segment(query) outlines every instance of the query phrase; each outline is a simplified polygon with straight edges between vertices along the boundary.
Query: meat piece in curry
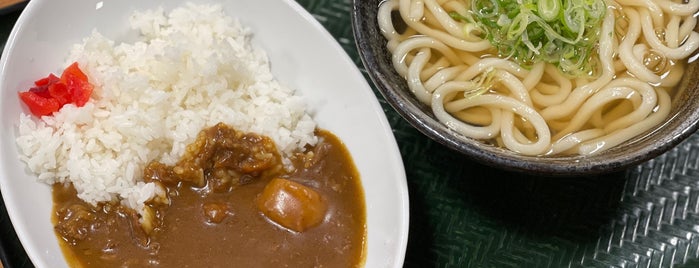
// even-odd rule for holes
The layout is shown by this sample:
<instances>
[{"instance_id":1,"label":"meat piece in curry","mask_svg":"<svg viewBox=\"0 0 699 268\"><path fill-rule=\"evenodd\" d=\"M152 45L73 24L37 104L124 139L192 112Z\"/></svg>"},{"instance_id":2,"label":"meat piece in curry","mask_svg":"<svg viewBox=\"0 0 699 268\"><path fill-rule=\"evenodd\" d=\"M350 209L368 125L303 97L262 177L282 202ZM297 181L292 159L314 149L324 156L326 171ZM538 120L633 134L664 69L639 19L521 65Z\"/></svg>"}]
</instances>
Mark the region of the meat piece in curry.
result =
<instances>
[{"instance_id":1,"label":"meat piece in curry","mask_svg":"<svg viewBox=\"0 0 699 268\"><path fill-rule=\"evenodd\" d=\"M144 170L144 180L155 183L164 189L165 194L146 203L146 207L141 214L114 201L93 206L77 198L75 189L69 184L56 184L53 189L55 229L70 264L76 267L272 267L360 267L364 260L366 229L364 199L358 173L346 149L339 139L327 131L318 130L319 141L317 145L291 158L292 172L284 166L273 142L267 137L236 131L222 123L201 132L196 141L189 145L184 156L173 167L153 161Z\"/></svg>"}]
</instances>

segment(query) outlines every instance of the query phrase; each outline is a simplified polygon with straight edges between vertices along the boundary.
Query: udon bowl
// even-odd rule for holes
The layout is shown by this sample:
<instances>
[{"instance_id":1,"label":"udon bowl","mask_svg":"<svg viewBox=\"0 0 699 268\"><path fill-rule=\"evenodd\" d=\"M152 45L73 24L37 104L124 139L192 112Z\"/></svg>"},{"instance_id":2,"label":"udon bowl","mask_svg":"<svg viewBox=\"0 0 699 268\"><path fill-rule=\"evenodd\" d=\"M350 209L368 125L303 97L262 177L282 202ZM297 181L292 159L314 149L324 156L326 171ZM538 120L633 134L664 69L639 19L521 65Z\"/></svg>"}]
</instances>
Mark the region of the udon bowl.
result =
<instances>
[{"instance_id":1,"label":"udon bowl","mask_svg":"<svg viewBox=\"0 0 699 268\"><path fill-rule=\"evenodd\" d=\"M377 14L381 0L355 0L353 5L352 24L357 46L362 60L370 78L389 104L411 125L428 137L480 163L507 170L541 175L560 176L577 176L607 173L621 170L655 157L674 147L697 130L699 118L699 76L696 60L689 65L681 83L672 100L672 109L667 119L662 123L634 138L608 150L589 156L526 156L464 136L452 130L438 120L429 106L420 102L409 89L405 79L397 73L391 60L391 55L387 47L387 42L382 34L377 21Z\"/></svg>"}]
</instances>

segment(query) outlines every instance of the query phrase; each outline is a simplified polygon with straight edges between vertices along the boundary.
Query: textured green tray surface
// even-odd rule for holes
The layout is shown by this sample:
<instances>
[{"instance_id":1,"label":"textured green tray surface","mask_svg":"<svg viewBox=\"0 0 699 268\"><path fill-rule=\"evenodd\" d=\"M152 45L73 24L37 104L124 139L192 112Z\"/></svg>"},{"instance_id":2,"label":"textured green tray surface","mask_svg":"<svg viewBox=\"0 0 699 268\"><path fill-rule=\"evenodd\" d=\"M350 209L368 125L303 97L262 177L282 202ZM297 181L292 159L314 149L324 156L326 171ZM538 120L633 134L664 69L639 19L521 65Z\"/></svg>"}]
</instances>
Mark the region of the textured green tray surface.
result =
<instances>
[{"instance_id":1,"label":"textured green tray surface","mask_svg":"<svg viewBox=\"0 0 699 268\"><path fill-rule=\"evenodd\" d=\"M699 267L699 138L696 134L673 150L657 158L626 171L594 177L576 178L547 178L507 172L477 164L427 138L409 125L376 93L394 131L406 168L410 199L410 231L405 267ZM351 20L352 2L347 0L298 0L333 35L366 76L355 45L350 24ZM6 267L32 267L16 236L0 199L0 255ZM0 14L0 40L5 41L19 13Z\"/></svg>"}]
</instances>

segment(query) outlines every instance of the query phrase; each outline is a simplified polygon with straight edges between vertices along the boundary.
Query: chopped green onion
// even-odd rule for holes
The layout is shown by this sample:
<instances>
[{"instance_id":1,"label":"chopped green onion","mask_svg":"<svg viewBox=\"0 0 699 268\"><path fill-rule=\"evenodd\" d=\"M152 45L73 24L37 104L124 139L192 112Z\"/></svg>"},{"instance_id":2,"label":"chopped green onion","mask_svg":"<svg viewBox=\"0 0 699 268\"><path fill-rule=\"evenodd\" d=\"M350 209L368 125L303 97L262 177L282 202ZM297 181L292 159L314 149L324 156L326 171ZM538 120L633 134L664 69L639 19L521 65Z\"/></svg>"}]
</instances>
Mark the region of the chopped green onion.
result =
<instances>
[{"instance_id":1,"label":"chopped green onion","mask_svg":"<svg viewBox=\"0 0 699 268\"><path fill-rule=\"evenodd\" d=\"M555 20L558 16L561 9L561 2L557 0L540 0L537 5L539 14L542 18L543 19L548 22Z\"/></svg>"},{"instance_id":2,"label":"chopped green onion","mask_svg":"<svg viewBox=\"0 0 699 268\"><path fill-rule=\"evenodd\" d=\"M472 18L471 20L470 18L458 13L459 12L450 12L448 13L451 18L455 20L466 22L472 22Z\"/></svg>"},{"instance_id":3,"label":"chopped green onion","mask_svg":"<svg viewBox=\"0 0 699 268\"><path fill-rule=\"evenodd\" d=\"M481 95L486 93L492 89L496 79L495 80L497 70L493 67L489 68L476 79L475 87L472 89L464 92L464 98L473 98Z\"/></svg>"},{"instance_id":4,"label":"chopped green onion","mask_svg":"<svg viewBox=\"0 0 699 268\"><path fill-rule=\"evenodd\" d=\"M607 6L604 0L472 0L470 13L465 15L451 14L453 18L471 23L475 22L491 43L497 49L500 56L512 58L526 67L542 61L554 64L566 74L573 76L590 75L593 71L594 61L588 60L594 53L602 21L606 12Z\"/></svg>"}]
</instances>

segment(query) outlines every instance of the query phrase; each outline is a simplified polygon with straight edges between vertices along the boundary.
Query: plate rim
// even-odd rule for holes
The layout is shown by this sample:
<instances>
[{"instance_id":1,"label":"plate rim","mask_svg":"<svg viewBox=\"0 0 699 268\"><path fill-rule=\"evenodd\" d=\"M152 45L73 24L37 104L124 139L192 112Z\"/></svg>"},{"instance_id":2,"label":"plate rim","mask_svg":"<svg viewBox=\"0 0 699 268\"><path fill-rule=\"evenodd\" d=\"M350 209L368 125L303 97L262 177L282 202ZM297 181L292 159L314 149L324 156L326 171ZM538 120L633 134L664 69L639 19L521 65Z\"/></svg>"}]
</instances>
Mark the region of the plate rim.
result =
<instances>
[{"instance_id":1,"label":"plate rim","mask_svg":"<svg viewBox=\"0 0 699 268\"><path fill-rule=\"evenodd\" d=\"M382 109L374 92L368 81L363 77L359 68L351 59L338 42L320 22L307 10L297 2L290 0L281 0L282 4L286 4L310 26L323 36L344 61L353 67L350 71L360 78L365 88L363 94L372 94L373 105L379 121L383 128L384 135L388 138L393 155L391 163L397 167L396 172L399 190L404 194L399 194L401 198L400 203L403 217L398 221L402 226L397 226L400 232L399 251L394 263L394 267L402 267L407 247L409 224L409 202L407 182L403 161L395 137L392 132L386 116ZM7 60L9 53L15 49L17 36L25 21L29 19L38 7L48 1L42 0L29 1L17 20L8 38L0 60L0 67L7 68ZM14 210L10 210L8 205L14 204L12 193L3 195L3 200L6 205L9 218L30 260L34 263L41 264L41 255L36 253L36 249L28 250L25 245L30 239L29 231L22 226L16 226L14 222L23 222ZM4 72L0 77L0 84L4 84L5 77ZM11 161L0 154L0 162ZM5 183L3 178L0 178L0 192ZM366 255L371 254L367 248Z\"/></svg>"}]
</instances>

